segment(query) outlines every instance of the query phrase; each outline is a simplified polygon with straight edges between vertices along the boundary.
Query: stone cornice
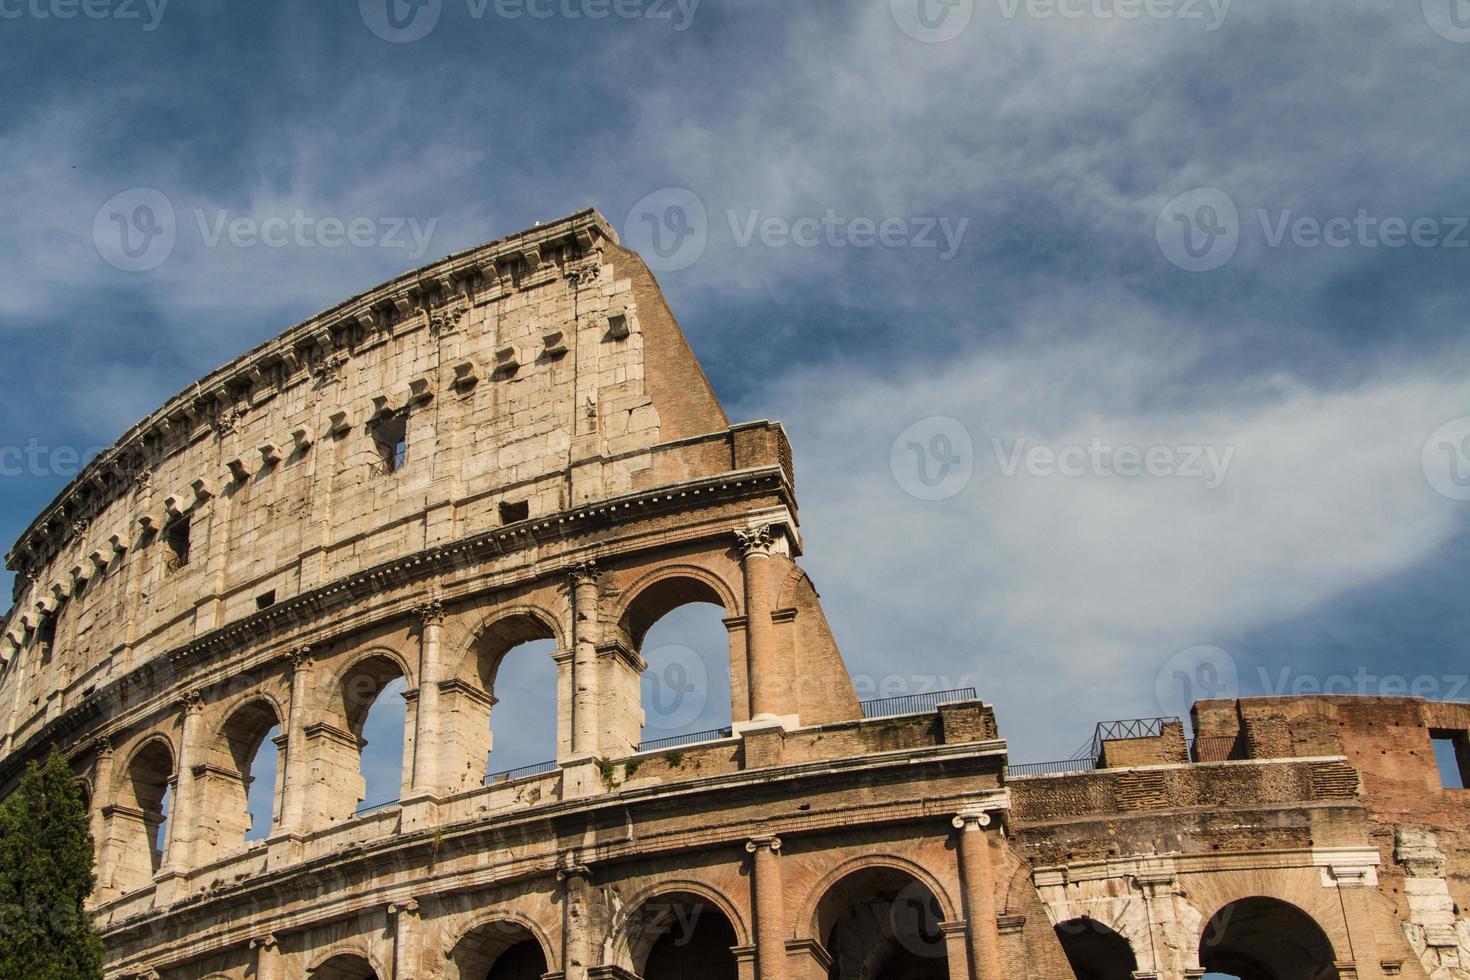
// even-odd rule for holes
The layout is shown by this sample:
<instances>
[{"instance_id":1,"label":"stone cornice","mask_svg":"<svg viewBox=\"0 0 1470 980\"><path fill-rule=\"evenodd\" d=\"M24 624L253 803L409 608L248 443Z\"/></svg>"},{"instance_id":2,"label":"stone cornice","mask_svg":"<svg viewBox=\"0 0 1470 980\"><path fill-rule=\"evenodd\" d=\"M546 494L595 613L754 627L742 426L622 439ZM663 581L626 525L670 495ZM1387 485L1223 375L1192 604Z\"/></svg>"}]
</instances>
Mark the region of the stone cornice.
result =
<instances>
[{"instance_id":1,"label":"stone cornice","mask_svg":"<svg viewBox=\"0 0 1470 980\"><path fill-rule=\"evenodd\" d=\"M716 500L736 500L752 494L776 492L795 511L791 488L781 467L772 465L642 490L556 513L514 528L495 529L398 558L327 584L227 624L181 646L149 658L30 735L25 742L0 761L0 787L4 787L40 750L73 734L99 718L113 693L149 679L165 662L176 678L213 656L286 635L292 629L327 617L333 610L394 587L436 577L466 565L625 520L676 507ZM562 563L541 574L557 574L566 567Z\"/></svg>"},{"instance_id":2,"label":"stone cornice","mask_svg":"<svg viewBox=\"0 0 1470 980\"><path fill-rule=\"evenodd\" d=\"M320 363L332 363L348 345L343 338L361 327L381 331L385 325L378 312L391 307L405 313L425 308L428 296L450 294L478 280L497 287L500 266L523 258L543 266L542 251L552 244L568 239L586 251L600 238L617 243L616 231L600 214L592 209L458 253L343 301L239 357L197 381L127 431L111 448L95 457L25 530L5 557L7 567L20 574L43 567L75 532L75 524L87 509L100 509L149 474L162 446L184 431L188 443L201 431L234 424L237 389L260 386L282 366L291 375L306 367L305 351L320 351ZM79 506L87 492L100 492L106 502L87 508Z\"/></svg>"}]
</instances>

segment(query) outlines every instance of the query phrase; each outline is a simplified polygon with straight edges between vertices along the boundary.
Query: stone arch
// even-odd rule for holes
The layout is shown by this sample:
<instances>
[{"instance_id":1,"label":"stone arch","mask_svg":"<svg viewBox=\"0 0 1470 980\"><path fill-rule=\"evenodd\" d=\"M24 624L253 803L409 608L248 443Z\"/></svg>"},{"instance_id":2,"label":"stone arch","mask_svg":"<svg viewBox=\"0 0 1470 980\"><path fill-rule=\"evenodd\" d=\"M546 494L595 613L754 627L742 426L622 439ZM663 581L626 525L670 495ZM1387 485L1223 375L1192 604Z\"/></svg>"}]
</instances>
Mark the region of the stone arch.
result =
<instances>
[{"instance_id":1,"label":"stone arch","mask_svg":"<svg viewBox=\"0 0 1470 980\"><path fill-rule=\"evenodd\" d=\"M204 778L205 799L204 818L213 821L217 845L226 853L240 849L252 827L249 803L251 785L257 777L256 764L268 736L273 729L285 730L285 713L276 698L265 692L251 692L236 699L225 712L211 743L211 768ZM282 767L278 760L274 777L270 823L272 828L280 816Z\"/></svg>"},{"instance_id":2,"label":"stone arch","mask_svg":"<svg viewBox=\"0 0 1470 980\"><path fill-rule=\"evenodd\" d=\"M451 680L440 685L443 715L448 721L441 733L441 770L450 792L467 791L481 786L487 777L489 755L494 747L494 708L501 700L495 689L501 665L519 656L516 649L528 642L551 640L556 645L550 659L554 662L566 648L563 625L550 611L535 603L520 603L504 607L496 607L473 627L456 629L448 644L446 657ZM544 694L554 710L559 698L559 683L553 678ZM560 754L554 727L545 755L552 758Z\"/></svg>"},{"instance_id":3,"label":"stone arch","mask_svg":"<svg viewBox=\"0 0 1470 980\"><path fill-rule=\"evenodd\" d=\"M171 739L163 732L154 732L143 737L129 754L114 779L108 835L114 846L108 847L112 858L111 884L118 892L125 893L147 886L166 861L171 831L165 813L165 800L175 786L177 778L177 753Z\"/></svg>"},{"instance_id":4,"label":"stone arch","mask_svg":"<svg viewBox=\"0 0 1470 980\"><path fill-rule=\"evenodd\" d=\"M954 906L932 875L910 862L879 856L848 861L823 878L813 893L810 920L804 920L813 938L829 955L828 977L834 980L944 980L949 976L948 946L940 923L954 920Z\"/></svg>"},{"instance_id":5,"label":"stone arch","mask_svg":"<svg viewBox=\"0 0 1470 980\"><path fill-rule=\"evenodd\" d=\"M1055 931L1077 980L1131 980L1139 966L1135 951L1129 939L1103 922L1084 916L1059 923L1055 926Z\"/></svg>"},{"instance_id":6,"label":"stone arch","mask_svg":"<svg viewBox=\"0 0 1470 980\"><path fill-rule=\"evenodd\" d=\"M1227 903L1205 922L1199 940L1200 965L1208 971L1232 974L1247 980L1334 980L1339 976L1334 966L1338 958L1330 937L1318 921L1297 905L1273 897L1251 896Z\"/></svg>"},{"instance_id":7,"label":"stone arch","mask_svg":"<svg viewBox=\"0 0 1470 980\"><path fill-rule=\"evenodd\" d=\"M311 967L306 968L305 976L311 980L384 980L391 975L363 948L355 944L338 944L319 956Z\"/></svg>"},{"instance_id":8,"label":"stone arch","mask_svg":"<svg viewBox=\"0 0 1470 980\"><path fill-rule=\"evenodd\" d=\"M810 889L799 905L795 922L796 928L806 930L803 938L815 938L821 941L819 925L817 920L818 906L835 885L848 876L869 869L886 869L907 874L919 881L932 892L939 904L945 921L957 921L960 917L959 906L939 879L919 863L896 855L876 854L858 856L845 860L826 872Z\"/></svg>"},{"instance_id":9,"label":"stone arch","mask_svg":"<svg viewBox=\"0 0 1470 980\"><path fill-rule=\"evenodd\" d=\"M682 973L669 961L670 945L691 951L697 964L694 972L711 980L733 980L737 970L732 947L751 944L749 928L733 902L719 890L701 881L674 879L660 882L637 894L622 907L625 911L613 925L612 942L614 960L647 980L676 980ZM652 964L653 976L647 972Z\"/></svg>"},{"instance_id":10,"label":"stone arch","mask_svg":"<svg viewBox=\"0 0 1470 980\"><path fill-rule=\"evenodd\" d=\"M729 618L743 615L743 603L740 597L740 590L709 569L693 563L672 563L658 566L642 574L623 589L621 601L614 618L634 648L638 649L649 626L674 609L693 602L706 602L722 607Z\"/></svg>"},{"instance_id":11,"label":"stone arch","mask_svg":"<svg viewBox=\"0 0 1470 980\"><path fill-rule=\"evenodd\" d=\"M748 718L745 635L744 627L733 627L744 605L739 590L718 573L695 563L677 562L657 566L638 576L625 590L616 621L619 635L636 654L628 682L631 711L642 718L638 732L627 732L632 744L686 734L694 730L721 729ZM650 629L670 614L687 607L706 607L690 611L680 625L693 631L687 642L700 646L700 651L680 644L651 648L646 642ZM710 606L719 611L717 622L710 622ZM715 643L724 645L716 654ZM725 707L727 683L729 706Z\"/></svg>"},{"instance_id":12,"label":"stone arch","mask_svg":"<svg viewBox=\"0 0 1470 980\"><path fill-rule=\"evenodd\" d=\"M367 801L368 783L363 761L368 742L364 732L370 713L382 703L386 689L401 679L408 690L412 688L416 678L405 659L394 649L377 645L357 652L335 673L326 697L327 724L309 728L307 756L315 759L327 785L319 788L320 819L332 823L353 818L360 803L383 804L399 799L408 778L413 741L413 716L407 704L386 706L396 716L401 711L402 752L397 762L399 776L398 785L378 788L383 798Z\"/></svg>"},{"instance_id":13,"label":"stone arch","mask_svg":"<svg viewBox=\"0 0 1470 980\"><path fill-rule=\"evenodd\" d=\"M444 954L448 963L448 980L486 980L500 957L522 943L531 942L539 948L546 969L541 972L553 972L556 968L555 950L544 929L532 919L517 912L501 910L479 917Z\"/></svg>"}]
</instances>

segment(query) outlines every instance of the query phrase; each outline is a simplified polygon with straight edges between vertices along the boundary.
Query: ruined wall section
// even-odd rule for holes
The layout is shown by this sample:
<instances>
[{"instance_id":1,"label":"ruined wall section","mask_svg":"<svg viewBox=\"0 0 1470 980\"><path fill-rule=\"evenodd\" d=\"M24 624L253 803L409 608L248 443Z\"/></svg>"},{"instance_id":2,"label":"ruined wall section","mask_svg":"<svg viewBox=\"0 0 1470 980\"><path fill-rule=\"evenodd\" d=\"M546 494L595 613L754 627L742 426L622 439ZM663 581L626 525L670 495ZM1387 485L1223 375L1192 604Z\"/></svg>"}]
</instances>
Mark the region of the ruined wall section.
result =
<instances>
[{"instance_id":1,"label":"ruined wall section","mask_svg":"<svg viewBox=\"0 0 1470 980\"><path fill-rule=\"evenodd\" d=\"M596 214L589 212L451 258L344 303L205 378L131 431L66 490L6 557L21 578L17 601L0 634L0 749L13 747L100 687L155 655L300 593L405 554L638 488L733 469L729 452L655 468L651 446L727 429L728 422L646 267Z\"/></svg>"}]
</instances>

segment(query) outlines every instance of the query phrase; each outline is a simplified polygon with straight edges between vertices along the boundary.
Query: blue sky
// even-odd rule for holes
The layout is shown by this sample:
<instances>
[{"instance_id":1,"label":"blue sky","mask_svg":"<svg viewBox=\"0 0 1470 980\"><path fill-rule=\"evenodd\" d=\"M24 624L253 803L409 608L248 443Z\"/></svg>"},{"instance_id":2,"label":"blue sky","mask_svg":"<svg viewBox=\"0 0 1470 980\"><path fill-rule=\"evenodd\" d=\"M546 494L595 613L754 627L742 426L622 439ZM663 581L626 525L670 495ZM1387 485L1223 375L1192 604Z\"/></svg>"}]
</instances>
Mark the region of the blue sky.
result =
<instances>
[{"instance_id":1,"label":"blue sky","mask_svg":"<svg viewBox=\"0 0 1470 980\"><path fill-rule=\"evenodd\" d=\"M1470 37L1450 0L1163 3L1159 17L1120 18L1112 0L810 0L802 2L435 3L334 0L312 4L91 2L95 17L60 18L66 0L0 0L0 276L0 538L11 541L70 475L58 449L102 446L191 380L333 302L442 255L592 205L640 245L658 228L662 285L732 418L781 418L795 442L808 567L865 696L971 684L995 705L1018 762L1067 756L1101 719L1176 714L1189 693L1352 690L1464 697L1470 620L1463 598L1470 461L1470 383L1465 371L1470 136L1457 90L1470 64ZM132 220L155 195L172 211L172 245L151 269L127 272L106 236L111 212ZM268 243L224 231L235 218L258 230L293 220L311 233ZM333 222L365 221L363 244L321 245ZM718 671L720 651L703 638L684 643ZM1158 464L1131 476L1129 447ZM42 464L12 465L32 445Z\"/></svg>"}]
</instances>

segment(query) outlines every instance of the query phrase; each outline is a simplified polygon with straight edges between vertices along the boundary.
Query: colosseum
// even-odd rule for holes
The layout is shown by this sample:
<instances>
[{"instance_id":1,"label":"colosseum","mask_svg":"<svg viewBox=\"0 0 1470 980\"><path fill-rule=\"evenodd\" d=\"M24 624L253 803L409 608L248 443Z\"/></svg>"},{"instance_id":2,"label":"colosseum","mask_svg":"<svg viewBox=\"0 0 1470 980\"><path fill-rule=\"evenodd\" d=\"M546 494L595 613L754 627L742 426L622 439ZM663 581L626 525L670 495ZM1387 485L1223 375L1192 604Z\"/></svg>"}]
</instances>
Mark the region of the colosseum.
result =
<instances>
[{"instance_id":1,"label":"colosseum","mask_svg":"<svg viewBox=\"0 0 1470 980\"><path fill-rule=\"evenodd\" d=\"M992 708L969 689L860 702L805 572L790 445L779 423L729 423L647 267L589 210L453 256L341 303L192 384L102 453L39 515L6 556L17 582L0 643L0 792L10 792L25 764L60 745L84 790L96 845L95 921L106 942L108 978L176 980L1006 980L1470 978L1470 705L1408 698L1266 698L1199 701L1190 716L1098 724L1090 752L1066 763L1012 766ZM730 727L642 742L642 640L660 618L691 602L717 605L729 640ZM516 771L487 773L501 658L531 639L555 643L556 760ZM400 799L385 807L364 807L363 719L390 683L402 686L406 714ZM248 840L251 765L271 734L280 759L268 834ZM1435 743L1452 745L1458 775L1437 764Z\"/></svg>"}]
</instances>

